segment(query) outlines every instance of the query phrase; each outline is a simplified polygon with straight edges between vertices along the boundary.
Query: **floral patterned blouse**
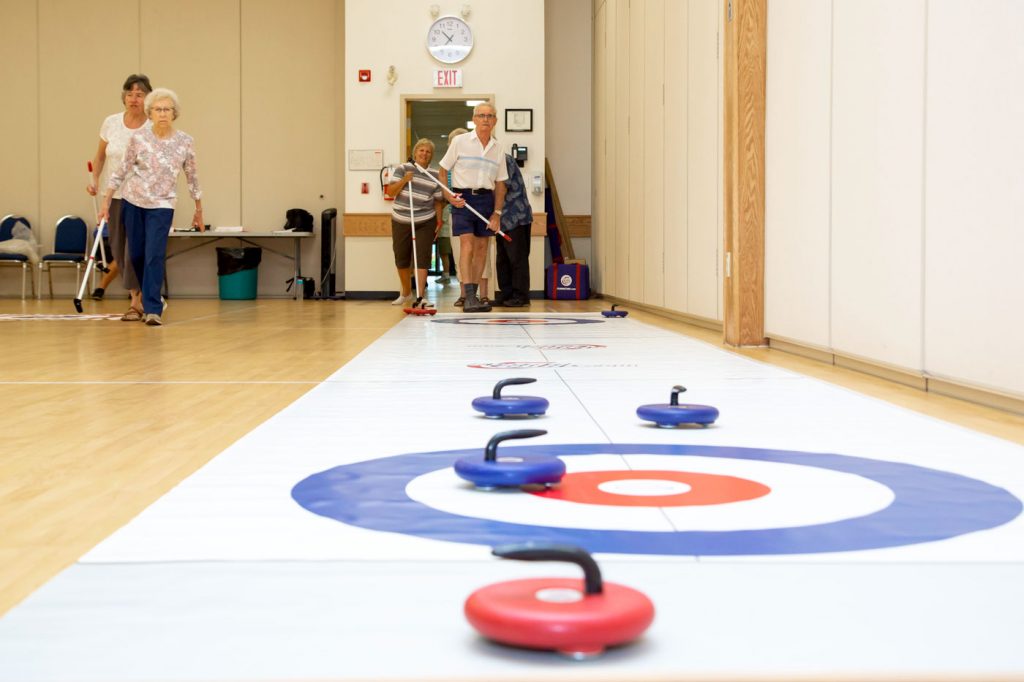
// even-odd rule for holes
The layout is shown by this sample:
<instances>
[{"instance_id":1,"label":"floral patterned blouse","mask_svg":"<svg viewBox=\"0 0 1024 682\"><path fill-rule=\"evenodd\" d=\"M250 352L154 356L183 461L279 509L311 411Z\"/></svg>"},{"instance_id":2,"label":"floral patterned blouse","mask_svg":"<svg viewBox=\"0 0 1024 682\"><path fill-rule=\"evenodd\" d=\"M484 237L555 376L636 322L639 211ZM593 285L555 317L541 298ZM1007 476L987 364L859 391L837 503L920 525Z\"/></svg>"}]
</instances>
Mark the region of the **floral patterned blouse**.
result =
<instances>
[{"instance_id":1,"label":"floral patterned blouse","mask_svg":"<svg viewBox=\"0 0 1024 682\"><path fill-rule=\"evenodd\" d=\"M109 178L108 189L121 189L122 198L141 208L174 208L176 201L176 189L178 173L184 169L190 194L194 200L200 199L202 194L199 184L193 138L182 131L175 131L168 139L161 139L149 128L136 131L128 144L122 164Z\"/></svg>"}]
</instances>

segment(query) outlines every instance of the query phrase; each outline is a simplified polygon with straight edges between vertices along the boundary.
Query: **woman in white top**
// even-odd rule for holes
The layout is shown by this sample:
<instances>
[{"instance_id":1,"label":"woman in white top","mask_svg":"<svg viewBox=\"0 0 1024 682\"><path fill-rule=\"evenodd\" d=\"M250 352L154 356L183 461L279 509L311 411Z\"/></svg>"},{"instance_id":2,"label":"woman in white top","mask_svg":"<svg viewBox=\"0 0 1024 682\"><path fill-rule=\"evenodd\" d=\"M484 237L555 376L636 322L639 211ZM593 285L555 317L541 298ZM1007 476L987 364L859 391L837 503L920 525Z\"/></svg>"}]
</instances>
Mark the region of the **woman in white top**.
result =
<instances>
[{"instance_id":1,"label":"woman in white top","mask_svg":"<svg viewBox=\"0 0 1024 682\"><path fill-rule=\"evenodd\" d=\"M96 195L104 169L113 170L121 165L129 140L136 131L151 125L144 109L144 98L153 90L148 77L141 74L132 74L125 80L121 96L125 111L109 115L101 125L99 146L92 164L93 179L86 191L91 195ZM93 299L102 300L106 288L120 271L124 288L131 292L132 300L129 312L121 319L136 319L133 310L141 310L141 295L139 282L127 256L125 235L121 212L121 196L119 192L113 196L107 228L111 248L110 259L110 270L102 279L100 285L92 294Z\"/></svg>"}]
</instances>

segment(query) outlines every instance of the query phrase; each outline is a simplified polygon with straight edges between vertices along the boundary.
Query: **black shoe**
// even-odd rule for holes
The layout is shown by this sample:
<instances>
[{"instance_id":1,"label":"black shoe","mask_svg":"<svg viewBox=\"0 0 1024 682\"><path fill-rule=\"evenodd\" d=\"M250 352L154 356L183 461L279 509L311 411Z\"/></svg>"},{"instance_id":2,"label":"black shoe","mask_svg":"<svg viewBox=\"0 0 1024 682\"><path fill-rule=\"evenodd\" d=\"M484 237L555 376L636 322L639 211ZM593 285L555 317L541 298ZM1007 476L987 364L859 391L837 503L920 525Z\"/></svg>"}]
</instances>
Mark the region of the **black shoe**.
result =
<instances>
[{"instance_id":1,"label":"black shoe","mask_svg":"<svg viewBox=\"0 0 1024 682\"><path fill-rule=\"evenodd\" d=\"M516 298L509 298L504 304L505 307L525 307L529 305L529 302L522 299Z\"/></svg>"},{"instance_id":2,"label":"black shoe","mask_svg":"<svg viewBox=\"0 0 1024 682\"><path fill-rule=\"evenodd\" d=\"M94 300L102 300L105 293L105 289L101 287L97 287L91 294L91 298Z\"/></svg>"}]
</instances>

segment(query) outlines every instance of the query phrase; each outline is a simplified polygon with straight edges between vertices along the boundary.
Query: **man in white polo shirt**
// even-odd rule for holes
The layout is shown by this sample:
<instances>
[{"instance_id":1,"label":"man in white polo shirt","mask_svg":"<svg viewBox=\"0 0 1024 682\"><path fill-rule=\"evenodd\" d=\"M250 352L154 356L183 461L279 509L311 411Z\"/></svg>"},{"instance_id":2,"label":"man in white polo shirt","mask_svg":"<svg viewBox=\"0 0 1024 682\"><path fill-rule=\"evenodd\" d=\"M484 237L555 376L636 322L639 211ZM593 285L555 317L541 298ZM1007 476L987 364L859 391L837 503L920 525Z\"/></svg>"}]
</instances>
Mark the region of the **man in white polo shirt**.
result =
<instances>
[{"instance_id":1,"label":"man in white polo shirt","mask_svg":"<svg viewBox=\"0 0 1024 682\"><path fill-rule=\"evenodd\" d=\"M478 287L488 250L488 241L499 229L505 194L505 182L508 178L503 152L492 134L496 121L496 110L489 102L475 106L473 116L474 130L450 140L448 150L440 162L439 178L441 182L451 187L455 195L447 195L452 207L452 234L459 239L461 248L459 268L465 285L465 300L463 310L467 312L489 312L492 306L481 303L478 296ZM486 224L466 207L467 203L490 221ZM448 173L452 173L452 182L448 182Z\"/></svg>"}]
</instances>

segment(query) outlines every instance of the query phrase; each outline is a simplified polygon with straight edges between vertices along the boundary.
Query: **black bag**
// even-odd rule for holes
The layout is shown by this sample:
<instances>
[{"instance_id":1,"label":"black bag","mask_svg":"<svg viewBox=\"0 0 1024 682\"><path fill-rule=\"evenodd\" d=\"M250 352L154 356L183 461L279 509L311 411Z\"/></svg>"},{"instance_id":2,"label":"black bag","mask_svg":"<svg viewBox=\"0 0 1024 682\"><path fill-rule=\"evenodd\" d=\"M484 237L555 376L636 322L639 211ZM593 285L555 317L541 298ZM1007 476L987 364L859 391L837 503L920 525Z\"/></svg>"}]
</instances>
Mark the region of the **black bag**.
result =
<instances>
[{"instance_id":1,"label":"black bag","mask_svg":"<svg viewBox=\"0 0 1024 682\"><path fill-rule=\"evenodd\" d=\"M304 209L294 208L286 211L286 222L282 229L299 232L313 232L313 215Z\"/></svg>"},{"instance_id":2,"label":"black bag","mask_svg":"<svg viewBox=\"0 0 1024 682\"><path fill-rule=\"evenodd\" d=\"M261 262L262 248L258 247L216 247L218 270L218 276L230 275L238 272L257 268Z\"/></svg>"}]
</instances>

